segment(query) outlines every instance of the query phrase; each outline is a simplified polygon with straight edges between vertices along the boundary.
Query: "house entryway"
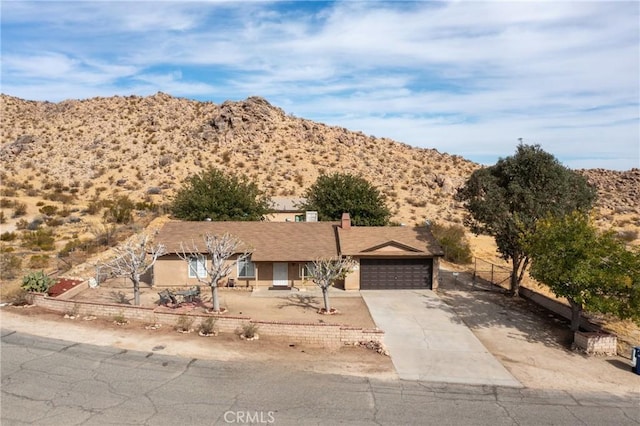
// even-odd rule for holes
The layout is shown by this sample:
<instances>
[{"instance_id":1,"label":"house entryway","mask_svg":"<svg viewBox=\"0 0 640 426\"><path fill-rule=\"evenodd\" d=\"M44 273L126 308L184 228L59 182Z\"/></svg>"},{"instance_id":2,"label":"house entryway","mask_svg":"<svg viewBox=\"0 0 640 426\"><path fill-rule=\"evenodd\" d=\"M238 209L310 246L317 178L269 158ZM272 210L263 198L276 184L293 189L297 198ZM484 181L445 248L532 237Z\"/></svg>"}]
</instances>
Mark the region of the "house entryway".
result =
<instances>
[{"instance_id":1,"label":"house entryway","mask_svg":"<svg viewBox=\"0 0 640 426\"><path fill-rule=\"evenodd\" d=\"M288 269L289 267L287 262L277 262L273 264L273 287L288 287L289 284L288 279Z\"/></svg>"}]
</instances>

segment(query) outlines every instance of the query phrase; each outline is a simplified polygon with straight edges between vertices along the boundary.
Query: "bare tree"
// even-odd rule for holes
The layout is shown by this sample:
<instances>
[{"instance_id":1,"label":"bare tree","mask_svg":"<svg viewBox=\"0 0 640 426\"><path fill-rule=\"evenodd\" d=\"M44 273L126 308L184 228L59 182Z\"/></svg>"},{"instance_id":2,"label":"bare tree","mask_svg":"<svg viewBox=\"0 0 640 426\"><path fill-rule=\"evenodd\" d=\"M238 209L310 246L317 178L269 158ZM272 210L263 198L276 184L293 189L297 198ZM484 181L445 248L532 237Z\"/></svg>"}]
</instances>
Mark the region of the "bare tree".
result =
<instances>
[{"instance_id":1,"label":"bare tree","mask_svg":"<svg viewBox=\"0 0 640 426\"><path fill-rule=\"evenodd\" d=\"M212 294L213 312L220 312L220 307L217 288L220 280L230 274L232 270L238 262L248 259L252 253L247 250L241 250L242 241L227 233L220 236L207 233L203 236L204 244L204 249L199 249L197 245L193 241L190 247L186 247L181 242L181 252L177 256L189 263L194 257L201 256L205 256L210 260L205 266L206 275L202 276L196 272L196 276L198 281L210 287ZM236 258L232 260L230 259L234 254L238 254Z\"/></svg>"},{"instance_id":2,"label":"bare tree","mask_svg":"<svg viewBox=\"0 0 640 426\"><path fill-rule=\"evenodd\" d=\"M355 265L355 261L350 256L337 258L317 259L308 266L309 275L317 286L321 288L323 295L325 311L329 314L330 308L328 293L329 288L338 278L343 278L352 271Z\"/></svg>"},{"instance_id":3,"label":"bare tree","mask_svg":"<svg viewBox=\"0 0 640 426\"><path fill-rule=\"evenodd\" d=\"M140 305L140 282L141 276L149 270L155 263L158 257L166 253L165 245L161 244L152 245L150 239L149 235L143 234L113 249L116 255L115 259L102 265L115 277L126 277L130 279L133 284L134 292L134 305Z\"/></svg>"}]
</instances>

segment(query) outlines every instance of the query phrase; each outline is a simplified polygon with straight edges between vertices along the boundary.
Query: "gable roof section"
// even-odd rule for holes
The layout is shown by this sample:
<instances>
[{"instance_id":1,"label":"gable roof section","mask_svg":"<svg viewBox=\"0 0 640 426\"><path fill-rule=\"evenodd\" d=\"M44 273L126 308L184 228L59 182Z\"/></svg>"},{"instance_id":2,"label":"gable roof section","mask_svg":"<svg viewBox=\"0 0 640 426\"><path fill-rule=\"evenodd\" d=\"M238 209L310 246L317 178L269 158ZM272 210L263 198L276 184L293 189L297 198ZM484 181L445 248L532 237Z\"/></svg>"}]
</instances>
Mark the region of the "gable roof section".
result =
<instances>
[{"instance_id":1,"label":"gable roof section","mask_svg":"<svg viewBox=\"0 0 640 426\"><path fill-rule=\"evenodd\" d=\"M363 250L361 252L373 252L388 251L421 252L420 250L392 240L382 244Z\"/></svg>"},{"instance_id":2,"label":"gable roof section","mask_svg":"<svg viewBox=\"0 0 640 426\"><path fill-rule=\"evenodd\" d=\"M236 237L246 245L241 248L252 250L252 261L284 261L299 262L310 261L320 258L334 257L338 255L335 231L335 223L330 222L207 222L170 221L166 223L155 238L155 242L164 244L168 253L181 253L181 243L188 247L195 243L198 248L204 248L203 236L207 233L221 235L226 232Z\"/></svg>"},{"instance_id":3,"label":"gable roof section","mask_svg":"<svg viewBox=\"0 0 640 426\"><path fill-rule=\"evenodd\" d=\"M367 257L380 256L384 252L384 256L397 257L411 257L442 256L443 252L441 247L426 227L389 227L363 227L353 226L349 229L344 229L337 227L341 254L359 257ZM389 247L399 248L399 250L381 250Z\"/></svg>"}]
</instances>

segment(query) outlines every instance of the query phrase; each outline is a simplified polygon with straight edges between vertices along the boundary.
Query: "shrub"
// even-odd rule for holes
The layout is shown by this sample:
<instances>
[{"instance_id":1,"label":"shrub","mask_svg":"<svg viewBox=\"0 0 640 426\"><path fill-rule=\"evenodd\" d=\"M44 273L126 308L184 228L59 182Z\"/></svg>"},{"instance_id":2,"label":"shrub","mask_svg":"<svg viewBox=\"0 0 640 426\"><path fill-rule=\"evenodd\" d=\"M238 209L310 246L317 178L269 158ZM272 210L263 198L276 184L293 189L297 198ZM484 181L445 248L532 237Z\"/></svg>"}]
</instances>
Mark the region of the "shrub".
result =
<instances>
[{"instance_id":1,"label":"shrub","mask_svg":"<svg viewBox=\"0 0 640 426\"><path fill-rule=\"evenodd\" d=\"M242 326L242 336L243 336L248 339L254 338L259 328L256 324L252 323L247 323Z\"/></svg>"},{"instance_id":2,"label":"shrub","mask_svg":"<svg viewBox=\"0 0 640 426\"><path fill-rule=\"evenodd\" d=\"M181 332L188 332L190 331L194 321L194 319L186 315L180 315L177 321L176 320L175 330Z\"/></svg>"},{"instance_id":3,"label":"shrub","mask_svg":"<svg viewBox=\"0 0 640 426\"><path fill-rule=\"evenodd\" d=\"M13 241L15 240L17 236L16 233L7 231L1 234L0 235L0 241L4 241L6 242Z\"/></svg>"},{"instance_id":4,"label":"shrub","mask_svg":"<svg viewBox=\"0 0 640 426\"><path fill-rule=\"evenodd\" d=\"M38 292L43 293L47 291L52 284L53 284L54 280L49 277L42 270L37 272L33 272L23 277L21 288L26 291L33 292Z\"/></svg>"},{"instance_id":5,"label":"shrub","mask_svg":"<svg viewBox=\"0 0 640 426\"><path fill-rule=\"evenodd\" d=\"M40 249L40 250L49 251L55 248L54 241L55 243L53 232L54 231L50 230L39 229L34 231L24 233L22 237L24 247L35 250Z\"/></svg>"},{"instance_id":6,"label":"shrub","mask_svg":"<svg viewBox=\"0 0 640 426\"><path fill-rule=\"evenodd\" d=\"M75 197L71 194L66 194L59 192L53 192L49 193L43 194L43 198L53 201L59 202L65 204L71 204L75 199Z\"/></svg>"},{"instance_id":7,"label":"shrub","mask_svg":"<svg viewBox=\"0 0 640 426\"><path fill-rule=\"evenodd\" d=\"M114 222L120 224L129 224L132 220L132 213L135 206L133 202L126 196L120 196L112 203L107 211L104 216L108 221Z\"/></svg>"},{"instance_id":8,"label":"shrub","mask_svg":"<svg viewBox=\"0 0 640 426\"><path fill-rule=\"evenodd\" d=\"M431 230L434 236L443 248L445 260L460 264L470 263L472 260L472 256L468 241L467 241L464 228L459 225L450 225L446 226L435 223L431 225Z\"/></svg>"},{"instance_id":9,"label":"shrub","mask_svg":"<svg viewBox=\"0 0 640 426\"><path fill-rule=\"evenodd\" d=\"M29 268L36 269L46 268L48 266L49 262L50 259L48 255L32 255L29 261Z\"/></svg>"},{"instance_id":10,"label":"shrub","mask_svg":"<svg viewBox=\"0 0 640 426\"><path fill-rule=\"evenodd\" d=\"M7 248L3 248L0 252L0 277L3 279L13 279L17 277L22 265L22 259L18 256L10 252Z\"/></svg>"},{"instance_id":11,"label":"shrub","mask_svg":"<svg viewBox=\"0 0 640 426\"><path fill-rule=\"evenodd\" d=\"M113 317L114 323L118 325L124 325L128 323L128 321L125 316L124 313L120 312L120 313L114 316Z\"/></svg>"},{"instance_id":12,"label":"shrub","mask_svg":"<svg viewBox=\"0 0 640 426\"><path fill-rule=\"evenodd\" d=\"M216 318L212 317L210 317L203 321L202 321L199 328L199 332L206 335L210 335L215 333L215 328Z\"/></svg>"},{"instance_id":13,"label":"shrub","mask_svg":"<svg viewBox=\"0 0 640 426\"><path fill-rule=\"evenodd\" d=\"M20 217L25 215L27 211L27 207L25 203L15 202L14 205L14 210L13 217L15 218Z\"/></svg>"},{"instance_id":14,"label":"shrub","mask_svg":"<svg viewBox=\"0 0 640 426\"><path fill-rule=\"evenodd\" d=\"M51 216L55 215L58 209L56 206L50 205L44 205L39 209L40 213L45 214L43 215Z\"/></svg>"},{"instance_id":15,"label":"shrub","mask_svg":"<svg viewBox=\"0 0 640 426\"><path fill-rule=\"evenodd\" d=\"M32 299L28 292L23 289L20 289L19 291L15 293L13 297L12 296L11 304L15 306L22 306L31 305L32 303Z\"/></svg>"},{"instance_id":16,"label":"shrub","mask_svg":"<svg viewBox=\"0 0 640 426\"><path fill-rule=\"evenodd\" d=\"M50 218L45 221L45 223L50 227L56 227L61 226L64 222L65 221L61 218Z\"/></svg>"},{"instance_id":17,"label":"shrub","mask_svg":"<svg viewBox=\"0 0 640 426\"><path fill-rule=\"evenodd\" d=\"M4 211L0 211L0 224L2 224L6 223L6 217L4 213Z\"/></svg>"}]
</instances>

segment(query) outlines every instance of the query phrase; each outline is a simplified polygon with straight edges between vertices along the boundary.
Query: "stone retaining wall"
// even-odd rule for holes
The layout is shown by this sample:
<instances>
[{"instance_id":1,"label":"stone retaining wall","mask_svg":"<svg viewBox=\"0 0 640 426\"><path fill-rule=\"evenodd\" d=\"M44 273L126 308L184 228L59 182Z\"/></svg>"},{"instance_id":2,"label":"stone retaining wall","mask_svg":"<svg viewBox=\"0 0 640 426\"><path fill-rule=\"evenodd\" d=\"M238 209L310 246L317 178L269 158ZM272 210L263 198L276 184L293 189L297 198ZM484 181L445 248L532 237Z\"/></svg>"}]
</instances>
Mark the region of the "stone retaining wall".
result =
<instances>
[{"instance_id":1,"label":"stone retaining wall","mask_svg":"<svg viewBox=\"0 0 640 426\"><path fill-rule=\"evenodd\" d=\"M63 300L42 294L33 294L33 304L52 311L63 313L71 313L83 316L91 315L103 318L113 318L117 316L122 316L126 319L152 324L175 325L180 318L186 316L193 319L193 326L197 327L202 321L210 317L216 318L216 328L222 333L233 333L242 328L246 324L253 323L259 327L258 332L261 335L285 339L291 343L335 349L347 345L356 345L361 342L375 341L383 344L384 332L377 329L366 329L335 324L324 323L320 324L289 322L279 322L254 320L250 317L221 315L201 313L177 313L164 311L160 308L153 308L114 304L106 304L82 301Z\"/></svg>"}]
</instances>

